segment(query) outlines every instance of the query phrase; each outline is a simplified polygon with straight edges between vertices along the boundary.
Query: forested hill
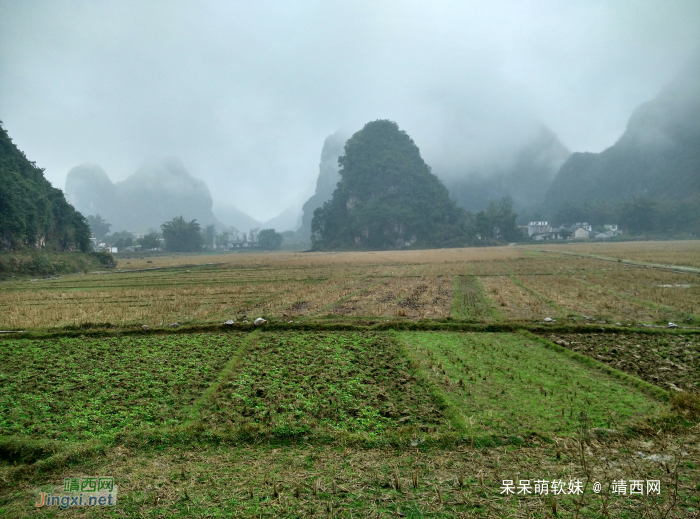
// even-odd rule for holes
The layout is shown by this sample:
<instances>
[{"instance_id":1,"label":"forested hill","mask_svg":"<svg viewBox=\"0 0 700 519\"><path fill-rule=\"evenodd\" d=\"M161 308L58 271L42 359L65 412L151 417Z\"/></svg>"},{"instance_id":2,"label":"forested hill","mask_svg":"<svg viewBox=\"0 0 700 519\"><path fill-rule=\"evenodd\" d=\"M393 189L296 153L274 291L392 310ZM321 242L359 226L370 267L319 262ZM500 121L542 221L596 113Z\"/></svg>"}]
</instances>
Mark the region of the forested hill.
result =
<instances>
[{"instance_id":1,"label":"forested hill","mask_svg":"<svg viewBox=\"0 0 700 519\"><path fill-rule=\"evenodd\" d=\"M85 218L67 202L62 191L52 187L43 174L43 170L28 160L24 153L18 149L0 123L0 249L20 249L28 247L46 248L53 250L88 250L90 245L90 230Z\"/></svg>"},{"instance_id":2,"label":"forested hill","mask_svg":"<svg viewBox=\"0 0 700 519\"><path fill-rule=\"evenodd\" d=\"M449 198L448 191L423 160L413 140L392 121L378 120L367 124L347 141L344 155L339 158L341 179L330 200L316 210L312 223L312 240L316 249L394 249L408 247L432 247L465 245L473 233L468 215Z\"/></svg>"},{"instance_id":3,"label":"forested hill","mask_svg":"<svg viewBox=\"0 0 700 519\"><path fill-rule=\"evenodd\" d=\"M587 153L574 153L564 164L555 178L546 196L546 205L551 209L583 204L595 200L617 200L641 197L658 200L667 199L686 199L700 192L700 60L698 60L655 98L637 108L629 120L625 133L614 145L599 154Z\"/></svg>"}]
</instances>

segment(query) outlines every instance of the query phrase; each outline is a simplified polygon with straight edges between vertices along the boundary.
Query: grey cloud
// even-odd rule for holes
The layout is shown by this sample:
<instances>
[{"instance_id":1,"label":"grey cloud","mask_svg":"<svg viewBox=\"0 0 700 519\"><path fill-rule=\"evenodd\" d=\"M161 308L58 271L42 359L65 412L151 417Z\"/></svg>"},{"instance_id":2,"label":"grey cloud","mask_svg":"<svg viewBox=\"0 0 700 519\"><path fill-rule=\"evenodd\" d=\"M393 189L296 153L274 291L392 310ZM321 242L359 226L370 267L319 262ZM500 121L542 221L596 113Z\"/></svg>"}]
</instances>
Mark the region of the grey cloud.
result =
<instances>
[{"instance_id":1,"label":"grey cloud","mask_svg":"<svg viewBox=\"0 0 700 519\"><path fill-rule=\"evenodd\" d=\"M214 198L234 205L263 221L292 206L299 206L313 192L323 140L338 129L351 134L369 120L392 118L415 139L429 164L453 166L508 159L508 153L531 134L535 121L542 121L571 151L599 151L616 141L635 107L654 97L699 46L700 3L691 1L622 2L616 1L564 2L553 1L435 2L401 1L191 2L173 1L135 2L26 1L0 0L0 118L18 146L42 167L53 184L63 188L67 171L84 161L99 164L114 182L127 178L147 157L179 156L192 175L206 182Z\"/></svg>"}]
</instances>

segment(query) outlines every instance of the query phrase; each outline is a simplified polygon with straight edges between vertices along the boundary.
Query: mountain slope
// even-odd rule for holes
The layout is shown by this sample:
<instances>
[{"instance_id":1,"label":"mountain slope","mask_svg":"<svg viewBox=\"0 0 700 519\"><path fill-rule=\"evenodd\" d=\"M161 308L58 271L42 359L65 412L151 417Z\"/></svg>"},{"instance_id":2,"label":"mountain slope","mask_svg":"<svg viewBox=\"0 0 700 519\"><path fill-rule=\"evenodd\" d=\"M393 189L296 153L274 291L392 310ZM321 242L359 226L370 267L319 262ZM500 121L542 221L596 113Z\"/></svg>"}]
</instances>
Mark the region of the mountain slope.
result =
<instances>
[{"instance_id":1,"label":"mountain slope","mask_svg":"<svg viewBox=\"0 0 700 519\"><path fill-rule=\"evenodd\" d=\"M62 191L52 187L43 174L43 170L28 160L24 154L14 144L4 128L0 125L0 249L16 249L26 247L44 247L56 250L89 250L90 230L86 220L74 207L67 203Z\"/></svg>"},{"instance_id":2,"label":"mountain slope","mask_svg":"<svg viewBox=\"0 0 700 519\"><path fill-rule=\"evenodd\" d=\"M240 231L246 232L255 228L262 228L262 223L234 206L218 200L214 202L213 211L214 216L225 225L233 227Z\"/></svg>"},{"instance_id":3,"label":"mountain slope","mask_svg":"<svg viewBox=\"0 0 700 519\"><path fill-rule=\"evenodd\" d=\"M553 209L573 205L578 205L595 200L619 200L637 197L642 197L659 200L666 199L684 199L700 191L700 59L691 66L653 100L638 107L630 118L625 133L613 146L598 154L590 153L574 153L564 164L555 178L546 196L546 205Z\"/></svg>"},{"instance_id":4,"label":"mountain slope","mask_svg":"<svg viewBox=\"0 0 700 519\"><path fill-rule=\"evenodd\" d=\"M315 192L302 207L302 213L301 226L297 232L297 234L301 239L308 240L311 234L311 223L316 209L322 207L325 202L330 200L340 178L338 171L338 159L344 152L344 145L347 140L346 136L338 132L328 136L324 142L321 154L321 158Z\"/></svg>"},{"instance_id":5,"label":"mountain slope","mask_svg":"<svg viewBox=\"0 0 700 519\"><path fill-rule=\"evenodd\" d=\"M572 153L561 143L553 132L541 124L532 137L521 149L515 151L505 165L495 164L459 175L452 172L436 170L436 174L443 179L452 197L460 207L473 212L484 210L487 206L489 200L498 200L509 195L512 199L516 210L523 210L537 206L542 203L546 191L560 167Z\"/></svg>"}]
</instances>

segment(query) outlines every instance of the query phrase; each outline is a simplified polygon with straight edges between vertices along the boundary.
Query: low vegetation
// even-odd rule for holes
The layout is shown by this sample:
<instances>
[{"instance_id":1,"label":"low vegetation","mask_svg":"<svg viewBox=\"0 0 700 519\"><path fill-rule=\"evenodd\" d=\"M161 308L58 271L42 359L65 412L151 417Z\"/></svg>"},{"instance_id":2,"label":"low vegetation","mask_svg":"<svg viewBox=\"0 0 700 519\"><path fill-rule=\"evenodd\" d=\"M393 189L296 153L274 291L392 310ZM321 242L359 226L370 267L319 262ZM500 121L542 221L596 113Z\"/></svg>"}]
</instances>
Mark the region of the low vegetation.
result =
<instances>
[{"instance_id":1,"label":"low vegetation","mask_svg":"<svg viewBox=\"0 0 700 519\"><path fill-rule=\"evenodd\" d=\"M181 423L184 418L183 410L215 379L220 369L237 346L238 335L207 335L124 337L103 339L71 338L37 341L20 339L3 341L0 351L0 363L3 367L0 376L0 435L31 439L46 439L64 441L80 441L111 438L118 432L145 426L167 426Z\"/></svg>"},{"instance_id":2,"label":"low vegetation","mask_svg":"<svg viewBox=\"0 0 700 519\"><path fill-rule=\"evenodd\" d=\"M516 335L506 334L483 334L406 332L400 336L410 346L412 356L442 391L455 409L459 409L459 418L471 438L498 436L514 437L535 434L548 437L575 435L582 428L611 428L659 414L665 407L637 390L626 387L617 380L603 375L597 370L584 367L575 361Z\"/></svg>"},{"instance_id":3,"label":"low vegetation","mask_svg":"<svg viewBox=\"0 0 700 519\"><path fill-rule=\"evenodd\" d=\"M115 268L116 262L109 253L83 253L79 252L61 253L54 253L43 251L33 251L29 250L21 253L5 254L0 254L0 280L29 276L50 277L58 275L81 273L87 273L94 270Z\"/></svg>"},{"instance_id":4,"label":"low vegetation","mask_svg":"<svg viewBox=\"0 0 700 519\"><path fill-rule=\"evenodd\" d=\"M400 434L417 436L420 432L435 431L441 424L443 414L427 389L418 380L407 359L401 355L394 342L384 335L352 333L263 333L253 339L240 360L206 401L202 409L203 420L209 427L251 434L270 434L279 437L323 436L339 432L357 434L369 439L380 434Z\"/></svg>"}]
</instances>

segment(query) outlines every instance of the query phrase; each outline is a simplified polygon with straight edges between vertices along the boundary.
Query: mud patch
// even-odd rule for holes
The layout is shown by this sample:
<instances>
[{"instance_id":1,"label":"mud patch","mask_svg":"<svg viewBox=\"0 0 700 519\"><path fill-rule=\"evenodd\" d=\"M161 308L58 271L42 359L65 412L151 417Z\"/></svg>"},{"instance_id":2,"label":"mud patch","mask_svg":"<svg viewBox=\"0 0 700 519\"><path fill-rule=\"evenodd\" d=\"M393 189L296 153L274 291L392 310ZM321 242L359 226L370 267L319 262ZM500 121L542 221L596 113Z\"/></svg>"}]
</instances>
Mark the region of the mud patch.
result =
<instances>
[{"instance_id":1,"label":"mud patch","mask_svg":"<svg viewBox=\"0 0 700 519\"><path fill-rule=\"evenodd\" d=\"M648 382L672 391L678 389L699 391L700 387L700 338L696 336L670 335L665 336L629 333L621 334L548 334L543 336L559 345L591 357L619 370L638 377Z\"/></svg>"}]
</instances>

